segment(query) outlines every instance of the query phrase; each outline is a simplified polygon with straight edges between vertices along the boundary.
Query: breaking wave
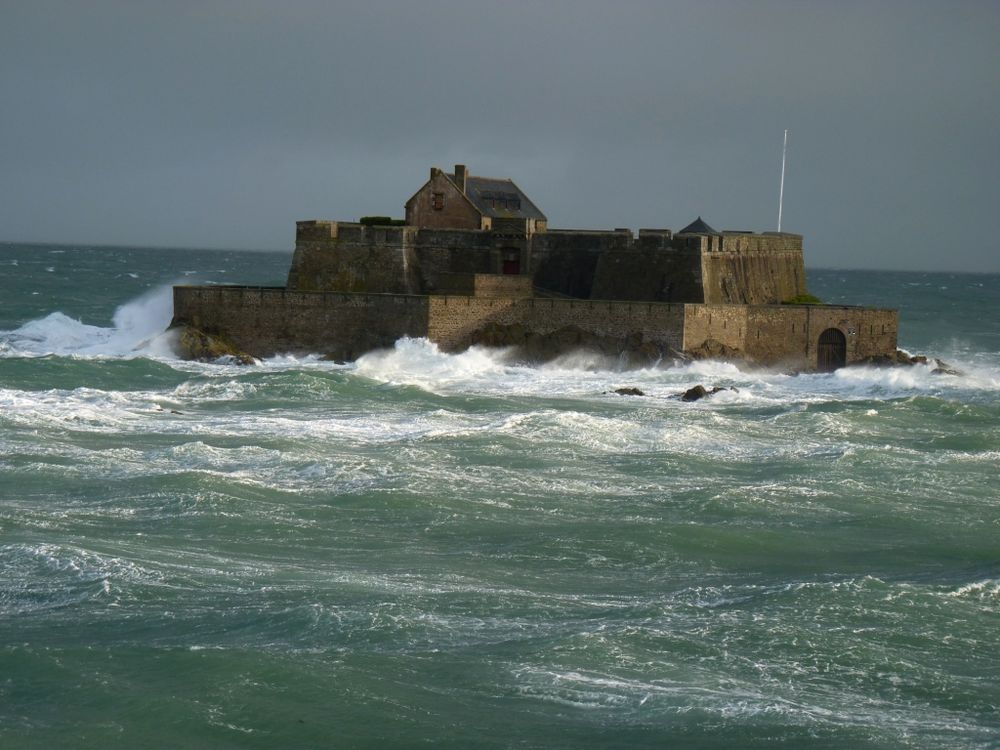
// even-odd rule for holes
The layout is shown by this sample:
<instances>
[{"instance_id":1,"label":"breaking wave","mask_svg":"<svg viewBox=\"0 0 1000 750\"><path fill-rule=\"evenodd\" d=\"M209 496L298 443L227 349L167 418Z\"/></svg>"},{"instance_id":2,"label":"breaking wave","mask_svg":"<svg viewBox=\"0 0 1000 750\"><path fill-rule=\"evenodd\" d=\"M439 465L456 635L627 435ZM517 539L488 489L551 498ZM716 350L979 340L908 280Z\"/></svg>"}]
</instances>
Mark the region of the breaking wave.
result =
<instances>
[{"instance_id":1,"label":"breaking wave","mask_svg":"<svg viewBox=\"0 0 1000 750\"><path fill-rule=\"evenodd\" d=\"M33 320L14 330L0 332L0 356L15 357L32 357L49 355L95 357L115 357L144 356L158 358L174 358L174 354L167 331L173 312L172 285L164 285L118 307L112 318L113 326L103 327L84 323L61 312L54 312L42 318Z\"/></svg>"}]
</instances>

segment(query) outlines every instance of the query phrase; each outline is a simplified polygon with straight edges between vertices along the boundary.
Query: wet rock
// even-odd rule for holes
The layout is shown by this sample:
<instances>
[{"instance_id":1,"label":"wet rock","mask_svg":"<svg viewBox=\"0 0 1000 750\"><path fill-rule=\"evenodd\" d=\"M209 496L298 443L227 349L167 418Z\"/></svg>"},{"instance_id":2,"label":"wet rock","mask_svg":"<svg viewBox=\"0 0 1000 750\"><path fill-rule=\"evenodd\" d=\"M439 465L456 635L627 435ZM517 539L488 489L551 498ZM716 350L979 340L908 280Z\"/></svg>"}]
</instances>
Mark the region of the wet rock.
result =
<instances>
[{"instance_id":1,"label":"wet rock","mask_svg":"<svg viewBox=\"0 0 1000 750\"><path fill-rule=\"evenodd\" d=\"M691 359L696 360L702 360L707 359L731 361L738 361L744 359L744 354L739 350L729 346L715 339L708 339L700 345L691 349L685 350L685 355Z\"/></svg>"},{"instance_id":2,"label":"wet rock","mask_svg":"<svg viewBox=\"0 0 1000 750\"><path fill-rule=\"evenodd\" d=\"M894 354L885 354L868 357L856 363L860 365L868 365L880 367L926 365L929 361L926 355L912 355L902 350L897 349ZM939 374L961 374L940 360L935 359L936 366L932 373Z\"/></svg>"},{"instance_id":3,"label":"wet rock","mask_svg":"<svg viewBox=\"0 0 1000 750\"><path fill-rule=\"evenodd\" d=\"M620 395L629 396L643 396L647 395L640 389L635 387L624 387L613 390L613 393Z\"/></svg>"},{"instance_id":4,"label":"wet rock","mask_svg":"<svg viewBox=\"0 0 1000 750\"><path fill-rule=\"evenodd\" d=\"M209 334L197 328L187 326L182 330L178 343L181 357L185 359L206 362L212 362L226 358L237 364L246 365L255 364L254 358L234 345L226 336L215 334Z\"/></svg>"},{"instance_id":5,"label":"wet rock","mask_svg":"<svg viewBox=\"0 0 1000 750\"><path fill-rule=\"evenodd\" d=\"M893 354L876 354L870 357L866 357L853 364L866 365L873 365L876 367L892 367L896 365L901 365L905 366L914 365L927 365L927 358L922 354L909 354L898 348Z\"/></svg>"},{"instance_id":6,"label":"wet rock","mask_svg":"<svg viewBox=\"0 0 1000 750\"><path fill-rule=\"evenodd\" d=\"M952 367L948 364L939 359L935 359L935 368L931 370L931 374L936 375L949 375L960 376L964 374L962 372Z\"/></svg>"},{"instance_id":7,"label":"wet rock","mask_svg":"<svg viewBox=\"0 0 1000 750\"><path fill-rule=\"evenodd\" d=\"M710 389L706 389L703 385L699 384L684 392L679 398L685 402L693 402L722 391L729 390L736 392L739 390L734 387L724 387L716 386Z\"/></svg>"},{"instance_id":8,"label":"wet rock","mask_svg":"<svg viewBox=\"0 0 1000 750\"><path fill-rule=\"evenodd\" d=\"M542 334L519 323L511 324L488 323L469 334L466 344L493 347L513 347L529 362L543 362L573 351L587 351L610 357L618 358L625 367L644 367L677 355L660 341L647 338L642 332L632 332L623 342L620 336L606 336L571 324Z\"/></svg>"}]
</instances>

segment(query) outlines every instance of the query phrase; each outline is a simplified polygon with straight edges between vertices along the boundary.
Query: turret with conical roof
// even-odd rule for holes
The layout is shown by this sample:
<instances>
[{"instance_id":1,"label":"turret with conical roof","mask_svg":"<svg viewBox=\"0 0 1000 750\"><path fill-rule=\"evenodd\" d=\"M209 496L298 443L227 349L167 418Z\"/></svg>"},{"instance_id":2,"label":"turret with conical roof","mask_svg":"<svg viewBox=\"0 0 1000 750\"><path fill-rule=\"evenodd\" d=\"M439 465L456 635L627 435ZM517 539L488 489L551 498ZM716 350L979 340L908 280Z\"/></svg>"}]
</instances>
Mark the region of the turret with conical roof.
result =
<instances>
[{"instance_id":1,"label":"turret with conical roof","mask_svg":"<svg viewBox=\"0 0 1000 750\"><path fill-rule=\"evenodd\" d=\"M698 218L679 231L678 234L706 234L717 235L721 234L705 222L699 214Z\"/></svg>"}]
</instances>

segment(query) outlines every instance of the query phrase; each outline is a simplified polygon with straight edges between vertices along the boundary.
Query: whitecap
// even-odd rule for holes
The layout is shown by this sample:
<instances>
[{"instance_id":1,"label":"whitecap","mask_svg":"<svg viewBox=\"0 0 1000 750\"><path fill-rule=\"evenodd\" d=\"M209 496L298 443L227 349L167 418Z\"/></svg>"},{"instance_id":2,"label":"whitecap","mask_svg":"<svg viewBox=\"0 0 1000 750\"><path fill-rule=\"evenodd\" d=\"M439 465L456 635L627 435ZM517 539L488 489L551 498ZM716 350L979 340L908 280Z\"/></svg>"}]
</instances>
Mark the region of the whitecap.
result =
<instances>
[{"instance_id":1,"label":"whitecap","mask_svg":"<svg viewBox=\"0 0 1000 750\"><path fill-rule=\"evenodd\" d=\"M173 314L172 286L164 285L120 306L114 314L112 327L89 325L58 311L32 321L13 331L0 331L0 341L8 346L7 356L40 356L49 355L72 356L125 356L141 354L166 358L174 357L170 337L162 338L168 327Z\"/></svg>"}]
</instances>

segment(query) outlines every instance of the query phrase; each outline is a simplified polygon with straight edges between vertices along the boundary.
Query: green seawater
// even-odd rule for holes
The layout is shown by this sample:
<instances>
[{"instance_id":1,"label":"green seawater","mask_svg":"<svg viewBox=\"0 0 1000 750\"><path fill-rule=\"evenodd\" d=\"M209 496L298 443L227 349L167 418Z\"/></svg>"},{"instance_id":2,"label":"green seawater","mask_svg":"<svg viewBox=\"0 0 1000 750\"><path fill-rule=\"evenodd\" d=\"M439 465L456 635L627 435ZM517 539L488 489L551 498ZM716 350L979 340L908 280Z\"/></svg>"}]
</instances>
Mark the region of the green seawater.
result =
<instances>
[{"instance_id":1,"label":"green seawater","mask_svg":"<svg viewBox=\"0 0 1000 750\"><path fill-rule=\"evenodd\" d=\"M812 270L809 290L824 300L900 307L902 347L943 358L962 374L934 374L933 365L792 376L711 362L627 371L586 351L532 368L510 353L481 350L446 356L424 340L406 340L347 366L287 355L250 367L179 362L164 331L170 320L170 283L283 284L291 254L0 245L0 748L218 747L749 748L992 748L1000 739L1000 276ZM674 397L696 383L736 387L691 405ZM638 386L645 397L618 397L620 386Z\"/></svg>"}]
</instances>

